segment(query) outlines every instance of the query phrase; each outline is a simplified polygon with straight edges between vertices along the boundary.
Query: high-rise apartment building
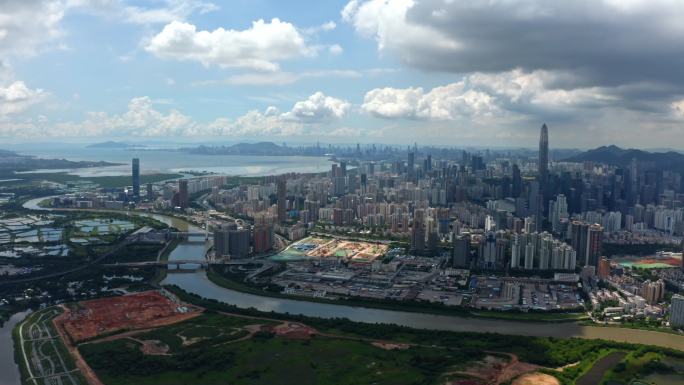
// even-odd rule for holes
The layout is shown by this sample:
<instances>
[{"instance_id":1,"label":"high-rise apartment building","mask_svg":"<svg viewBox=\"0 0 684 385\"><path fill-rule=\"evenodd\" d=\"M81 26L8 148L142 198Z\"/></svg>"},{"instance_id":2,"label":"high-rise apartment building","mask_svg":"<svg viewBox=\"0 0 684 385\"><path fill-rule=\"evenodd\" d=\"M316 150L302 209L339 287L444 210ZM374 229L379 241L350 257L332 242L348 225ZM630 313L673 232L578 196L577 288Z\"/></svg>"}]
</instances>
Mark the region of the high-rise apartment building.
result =
<instances>
[{"instance_id":1,"label":"high-rise apartment building","mask_svg":"<svg viewBox=\"0 0 684 385\"><path fill-rule=\"evenodd\" d=\"M454 236L453 241L453 266L457 268L470 268L470 236L466 234L458 236Z\"/></svg>"},{"instance_id":2,"label":"high-rise apartment building","mask_svg":"<svg viewBox=\"0 0 684 385\"><path fill-rule=\"evenodd\" d=\"M214 232L214 242L215 252L217 257L228 257L236 259L249 257L250 248L250 231L247 229L239 229L235 223L230 223L219 226Z\"/></svg>"},{"instance_id":3,"label":"high-rise apartment building","mask_svg":"<svg viewBox=\"0 0 684 385\"><path fill-rule=\"evenodd\" d=\"M273 231L270 225L255 225L252 231L253 247L254 253L258 254L266 252L272 248L273 236Z\"/></svg>"},{"instance_id":4,"label":"high-rise apartment building","mask_svg":"<svg viewBox=\"0 0 684 385\"><path fill-rule=\"evenodd\" d=\"M664 296L665 292L665 282L661 279L657 281L653 281L647 280L643 283L642 290L642 297L650 304L655 304L662 300Z\"/></svg>"},{"instance_id":5,"label":"high-rise apartment building","mask_svg":"<svg viewBox=\"0 0 684 385\"><path fill-rule=\"evenodd\" d=\"M605 279L610 276L611 271L610 260L604 257L602 257L599 262L598 269L598 277L601 279Z\"/></svg>"},{"instance_id":6,"label":"high-rise apartment building","mask_svg":"<svg viewBox=\"0 0 684 385\"><path fill-rule=\"evenodd\" d=\"M424 210L419 209L414 211L414 217L411 232L411 250L418 252L422 252L425 251L426 234L425 229L425 225Z\"/></svg>"},{"instance_id":7,"label":"high-rise apartment building","mask_svg":"<svg viewBox=\"0 0 684 385\"><path fill-rule=\"evenodd\" d=\"M684 327L684 296L676 294L671 298L670 315L670 325L673 327Z\"/></svg>"},{"instance_id":8,"label":"high-rise apartment building","mask_svg":"<svg viewBox=\"0 0 684 385\"><path fill-rule=\"evenodd\" d=\"M597 266L601 254L603 238L603 227L597 224L593 224L589 226L587 236L587 242L586 265Z\"/></svg>"}]
</instances>

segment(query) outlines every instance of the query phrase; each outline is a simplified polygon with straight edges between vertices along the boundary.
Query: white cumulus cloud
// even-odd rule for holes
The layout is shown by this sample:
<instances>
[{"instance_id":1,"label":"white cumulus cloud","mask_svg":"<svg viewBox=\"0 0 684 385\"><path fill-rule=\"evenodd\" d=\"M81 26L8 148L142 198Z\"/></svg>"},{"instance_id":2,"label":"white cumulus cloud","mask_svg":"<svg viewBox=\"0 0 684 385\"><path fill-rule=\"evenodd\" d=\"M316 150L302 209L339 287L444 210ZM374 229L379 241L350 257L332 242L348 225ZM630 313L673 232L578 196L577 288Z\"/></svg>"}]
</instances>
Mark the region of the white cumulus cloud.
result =
<instances>
[{"instance_id":1,"label":"white cumulus cloud","mask_svg":"<svg viewBox=\"0 0 684 385\"><path fill-rule=\"evenodd\" d=\"M682 99L671 103L670 107L675 115L676 116L680 118L684 118L684 99Z\"/></svg>"},{"instance_id":2,"label":"white cumulus cloud","mask_svg":"<svg viewBox=\"0 0 684 385\"><path fill-rule=\"evenodd\" d=\"M295 120L305 122L317 122L335 120L343 118L351 109L351 105L348 101L324 95L322 92L316 92L306 100L295 103L292 110L281 115L284 120Z\"/></svg>"},{"instance_id":3,"label":"white cumulus cloud","mask_svg":"<svg viewBox=\"0 0 684 385\"><path fill-rule=\"evenodd\" d=\"M273 71L278 70L280 61L297 57L315 55L315 50L307 46L306 42L293 24L275 18L268 22L261 20L255 21L249 29L241 30L225 29L221 28L211 31L198 31L196 26L188 23L174 21L166 25L161 32L154 36L144 48L157 57L169 59L197 61L206 66L215 65L224 68L245 68L263 71Z\"/></svg>"},{"instance_id":4,"label":"white cumulus cloud","mask_svg":"<svg viewBox=\"0 0 684 385\"><path fill-rule=\"evenodd\" d=\"M331 127L330 123L340 119L348 113L351 107L349 102L316 92L305 100L295 103L291 110L281 113L277 107L269 106L264 112L252 110L234 119L222 117L207 123L198 121L176 109L171 109L165 112L160 110L156 105L167 104L167 100L155 100L147 96L136 97L129 101L126 111L120 114L111 114L101 111L88 112L82 121L59 122L52 124L44 119L35 120L29 119L10 121L1 117L4 110L0 109L0 136L33 137L39 136L54 137L105 137L128 136L138 137L197 136L267 137L272 136L296 136L314 133L323 136L332 136L340 134L339 128ZM14 112L19 103L28 103L43 92L39 90L30 90L20 81L7 88L0 88L0 108L15 106L9 113Z\"/></svg>"},{"instance_id":5,"label":"white cumulus cloud","mask_svg":"<svg viewBox=\"0 0 684 385\"><path fill-rule=\"evenodd\" d=\"M362 110L376 117L439 120L455 120L461 118L491 117L502 116L513 113L522 115L529 114L570 112L579 107L591 108L610 107L620 101L620 96L605 88L599 87L582 87L566 89L557 86L562 80L566 80L572 75L562 72L536 71L526 72L520 69L493 74L483 73L475 73L466 76L460 81L426 91L421 87L399 88L379 88L368 91L365 95Z\"/></svg>"},{"instance_id":6,"label":"white cumulus cloud","mask_svg":"<svg viewBox=\"0 0 684 385\"><path fill-rule=\"evenodd\" d=\"M15 81L5 87L0 85L0 116L22 112L32 105L37 103L45 97L46 93L41 89L31 89L22 81Z\"/></svg>"}]
</instances>

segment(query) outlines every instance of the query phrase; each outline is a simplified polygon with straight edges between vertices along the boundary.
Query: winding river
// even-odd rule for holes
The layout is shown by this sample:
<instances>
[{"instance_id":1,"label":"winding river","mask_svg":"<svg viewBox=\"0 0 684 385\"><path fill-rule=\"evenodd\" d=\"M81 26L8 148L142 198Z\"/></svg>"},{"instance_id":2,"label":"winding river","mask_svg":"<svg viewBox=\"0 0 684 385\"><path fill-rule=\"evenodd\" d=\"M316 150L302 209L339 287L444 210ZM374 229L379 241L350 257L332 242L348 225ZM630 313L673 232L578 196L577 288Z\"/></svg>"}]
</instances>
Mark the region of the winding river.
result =
<instances>
[{"instance_id":1,"label":"winding river","mask_svg":"<svg viewBox=\"0 0 684 385\"><path fill-rule=\"evenodd\" d=\"M25 318L30 312L21 312L19 313L15 313L0 329L0 385L20 385L21 381L19 368L14 360L14 346L12 336L12 332L15 326Z\"/></svg>"},{"instance_id":2,"label":"winding river","mask_svg":"<svg viewBox=\"0 0 684 385\"><path fill-rule=\"evenodd\" d=\"M574 337L593 339L603 339L624 342L654 345L676 349L684 351L684 335L634 329L592 326L583 326L573 322L554 323L526 322L439 315L376 309L310 302L300 300L265 297L235 291L220 287L208 280L204 271L192 273L175 274L171 270L163 284L175 284L187 291L208 298L217 300L244 308L252 307L262 311L296 314L315 317L332 318L347 318L353 321L371 323L390 323L417 328L449 331L470 332L486 332L515 335L567 338ZM186 260L203 260L206 247L200 243L189 243L183 246L182 256L175 253L174 257ZM154 214L131 212L137 214L149 216L169 224L165 221L182 221L178 219ZM42 198L25 203L24 207L29 208L38 207L37 203L46 198ZM183 226L178 222L174 222L173 227Z\"/></svg>"}]
</instances>

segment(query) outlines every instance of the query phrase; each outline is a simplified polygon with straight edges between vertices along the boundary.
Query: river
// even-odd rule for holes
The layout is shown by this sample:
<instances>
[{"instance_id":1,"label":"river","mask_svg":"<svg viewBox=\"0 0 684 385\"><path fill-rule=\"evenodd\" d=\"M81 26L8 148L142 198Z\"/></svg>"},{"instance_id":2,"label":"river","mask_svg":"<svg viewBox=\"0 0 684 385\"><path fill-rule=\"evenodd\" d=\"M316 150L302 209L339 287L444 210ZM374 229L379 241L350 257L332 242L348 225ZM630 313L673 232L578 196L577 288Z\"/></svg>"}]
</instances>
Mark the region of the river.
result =
<instances>
[{"instance_id":1,"label":"river","mask_svg":"<svg viewBox=\"0 0 684 385\"><path fill-rule=\"evenodd\" d=\"M389 323L416 328L463 332L486 332L515 335L568 338L575 337L593 339L603 339L624 342L654 345L684 350L684 336L643 330L580 325L572 322L554 323L526 322L438 315L377 309L320 303L290 299L265 297L234 291L217 286L208 279L202 270L192 274L169 274L163 283L177 285L183 289L209 299L213 299L243 308L253 307L261 311L296 314L315 317L330 318L347 318L353 321L371 323Z\"/></svg>"},{"instance_id":2,"label":"river","mask_svg":"<svg viewBox=\"0 0 684 385\"><path fill-rule=\"evenodd\" d=\"M245 308L252 307L262 311L296 314L315 317L334 318L347 318L353 321L371 323L390 323L417 328L464 332L486 332L515 335L568 338L573 337L610 340L624 342L655 345L684 351L684 335L634 329L591 326L583 326L573 322L555 323L527 322L439 315L376 309L310 302L301 300L265 297L234 291L220 287L208 280L204 271L192 273L175 274L171 270L163 284L175 284L187 291L208 298ZM177 252L174 259L187 259L203 260L206 249L202 243L183 243L182 255ZM157 219L169 221L178 219L154 214L140 213ZM32 205L24 204L26 208L36 207L41 198L36 200Z\"/></svg>"},{"instance_id":3,"label":"river","mask_svg":"<svg viewBox=\"0 0 684 385\"><path fill-rule=\"evenodd\" d=\"M13 315L0 329L0 385L21 385L21 381L19 369L14 360L14 346L12 336L12 332L15 326L25 318L30 312L21 312Z\"/></svg>"}]
</instances>

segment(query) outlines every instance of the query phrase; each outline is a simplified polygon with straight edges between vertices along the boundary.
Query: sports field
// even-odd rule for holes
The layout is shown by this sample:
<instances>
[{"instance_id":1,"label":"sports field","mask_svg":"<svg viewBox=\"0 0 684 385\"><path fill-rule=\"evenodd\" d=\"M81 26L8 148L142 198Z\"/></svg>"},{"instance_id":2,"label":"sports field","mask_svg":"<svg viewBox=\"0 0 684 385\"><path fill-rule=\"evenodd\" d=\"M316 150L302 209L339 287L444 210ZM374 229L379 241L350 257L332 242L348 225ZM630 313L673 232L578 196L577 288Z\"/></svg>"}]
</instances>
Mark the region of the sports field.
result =
<instances>
[{"instance_id":1,"label":"sports field","mask_svg":"<svg viewBox=\"0 0 684 385\"><path fill-rule=\"evenodd\" d=\"M312 258L340 258L351 261L358 262L369 262L383 257L389 248L386 244L378 243L346 240L334 238L329 239L313 237L308 237L291 245L284 251L273 257L274 260L285 261L290 261L307 259Z\"/></svg>"},{"instance_id":2,"label":"sports field","mask_svg":"<svg viewBox=\"0 0 684 385\"><path fill-rule=\"evenodd\" d=\"M655 255L643 257L633 256L629 256L614 258L618 264L624 267L649 269L660 268L675 268L681 266L682 260L682 254L676 253L671 253L659 253Z\"/></svg>"}]
</instances>

